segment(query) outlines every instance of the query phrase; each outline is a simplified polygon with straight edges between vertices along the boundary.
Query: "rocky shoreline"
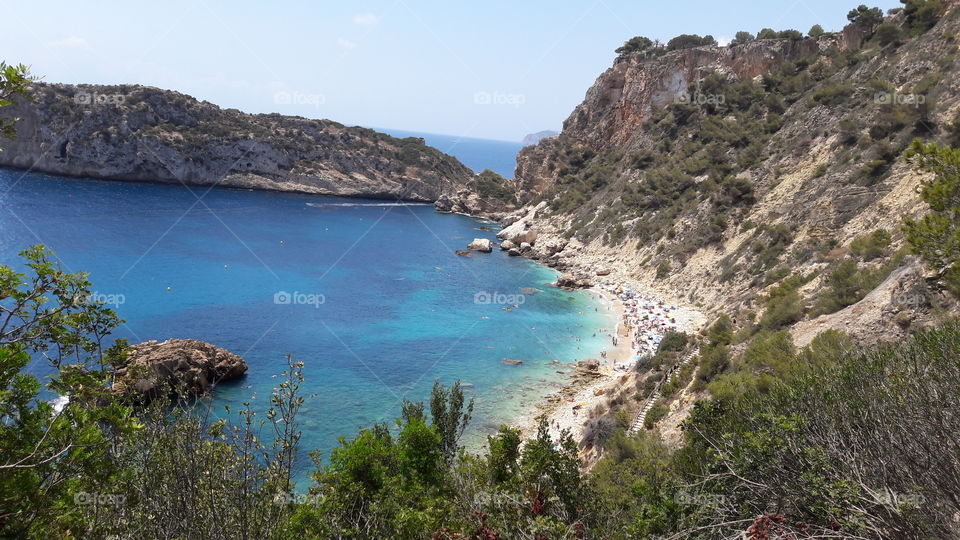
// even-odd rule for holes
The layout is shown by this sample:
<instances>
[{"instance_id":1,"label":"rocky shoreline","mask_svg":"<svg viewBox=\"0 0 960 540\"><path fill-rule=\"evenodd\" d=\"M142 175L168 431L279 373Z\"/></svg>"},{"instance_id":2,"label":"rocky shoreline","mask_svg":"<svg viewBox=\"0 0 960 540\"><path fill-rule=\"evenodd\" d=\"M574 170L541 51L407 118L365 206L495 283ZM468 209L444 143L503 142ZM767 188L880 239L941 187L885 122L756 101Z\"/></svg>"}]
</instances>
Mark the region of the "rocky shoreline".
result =
<instances>
[{"instance_id":1,"label":"rocky shoreline","mask_svg":"<svg viewBox=\"0 0 960 540\"><path fill-rule=\"evenodd\" d=\"M601 354L601 359L583 358L576 363L576 369L567 383L515 419L512 425L519 428L525 438L534 437L540 420L546 419L551 437L558 439L561 432L567 429L578 444L582 440L586 424L595 408L604 406L607 400L635 385L639 375L632 367L641 351L632 345L640 340L645 341L650 336L637 334L642 330L622 323L628 314L627 306L615 292L626 291L660 303L669 303L676 306L672 328L689 333L700 331L706 321L706 316L678 299L659 291L649 283L638 280L631 274L629 265L618 261L605 260L602 252L573 238L567 239L560 232L560 228L549 222L546 202L507 214L478 213L471 217L496 220L502 228L497 234L500 249L512 256L521 256L561 272L555 285L569 290L586 289L604 302L616 321L615 328L611 333L611 346ZM580 453L585 463L590 463L592 455L590 448L584 448Z\"/></svg>"}]
</instances>

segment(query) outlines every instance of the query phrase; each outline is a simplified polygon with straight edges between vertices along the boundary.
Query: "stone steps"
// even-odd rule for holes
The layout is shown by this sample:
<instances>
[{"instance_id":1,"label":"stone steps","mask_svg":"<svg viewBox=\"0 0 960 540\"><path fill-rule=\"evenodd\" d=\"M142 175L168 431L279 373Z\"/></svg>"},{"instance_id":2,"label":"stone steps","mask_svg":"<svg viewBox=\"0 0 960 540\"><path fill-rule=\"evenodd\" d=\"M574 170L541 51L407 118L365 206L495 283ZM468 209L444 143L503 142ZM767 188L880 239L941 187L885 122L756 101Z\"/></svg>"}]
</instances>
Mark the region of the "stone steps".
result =
<instances>
[{"instance_id":1,"label":"stone steps","mask_svg":"<svg viewBox=\"0 0 960 540\"><path fill-rule=\"evenodd\" d=\"M698 354L699 350L694 350L683 358L681 361L674 365L663 379L655 386L654 391L648 399L644 406L637 414L633 422L628 430L628 434L638 433L643 427L646 416L655 403L662 397L661 388L664 381L669 381L675 373L688 363Z\"/></svg>"}]
</instances>

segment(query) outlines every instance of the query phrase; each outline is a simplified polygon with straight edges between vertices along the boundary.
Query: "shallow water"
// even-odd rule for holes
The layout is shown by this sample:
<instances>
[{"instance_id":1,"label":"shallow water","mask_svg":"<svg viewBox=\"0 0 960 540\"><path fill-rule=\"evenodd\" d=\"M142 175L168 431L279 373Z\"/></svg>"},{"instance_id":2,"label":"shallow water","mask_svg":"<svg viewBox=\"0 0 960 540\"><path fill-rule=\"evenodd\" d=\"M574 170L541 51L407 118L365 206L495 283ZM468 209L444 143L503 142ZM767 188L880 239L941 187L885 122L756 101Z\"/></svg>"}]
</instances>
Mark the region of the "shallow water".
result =
<instances>
[{"instance_id":1,"label":"shallow water","mask_svg":"<svg viewBox=\"0 0 960 540\"><path fill-rule=\"evenodd\" d=\"M17 265L17 251L40 242L56 252L66 270L89 272L98 297L117 301L116 309L126 322L114 335L136 342L150 339L191 338L207 341L244 356L251 368L243 380L218 386L213 400L217 410L253 398L256 409L263 410L288 353L305 363L305 394L311 394L302 411L303 449L319 449L327 456L340 436L352 436L359 427L396 418L402 398L427 399L434 380L469 383L468 394L478 402L469 439L473 444L567 380L553 360L568 364L581 357L597 356L607 343L598 330L612 325L604 307L584 292L568 293L547 285L556 278L554 271L498 251L466 258L454 254L475 237L496 238L478 219L436 213L430 205L384 205L380 202L276 193L72 179L0 168L0 263ZM39 362L31 370L42 376L48 368ZM523 365L504 365L503 358L522 360Z\"/></svg>"}]
</instances>

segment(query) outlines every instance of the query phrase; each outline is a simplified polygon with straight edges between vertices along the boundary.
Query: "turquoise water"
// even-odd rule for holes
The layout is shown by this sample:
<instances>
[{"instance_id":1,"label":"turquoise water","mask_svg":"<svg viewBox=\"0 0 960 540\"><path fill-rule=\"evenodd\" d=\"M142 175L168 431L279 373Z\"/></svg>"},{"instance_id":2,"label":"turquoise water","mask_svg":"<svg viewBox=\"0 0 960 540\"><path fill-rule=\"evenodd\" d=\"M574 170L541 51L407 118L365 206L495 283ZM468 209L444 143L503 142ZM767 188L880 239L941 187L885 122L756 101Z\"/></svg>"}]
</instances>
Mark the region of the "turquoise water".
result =
<instances>
[{"instance_id":1,"label":"turquoise water","mask_svg":"<svg viewBox=\"0 0 960 540\"><path fill-rule=\"evenodd\" d=\"M445 135L414 132L393 129L375 128L397 137L422 137L427 144L456 157L475 172L479 172L489 168L507 178L513 178L516 166L516 156L523 146L520 142L502 141Z\"/></svg>"},{"instance_id":2,"label":"turquoise water","mask_svg":"<svg viewBox=\"0 0 960 540\"><path fill-rule=\"evenodd\" d=\"M305 363L305 394L312 394L302 412L303 450L318 449L327 455L339 436L352 436L359 427L397 417L401 399L425 400L435 379L450 385L456 378L472 385L467 392L478 401L471 441L476 442L503 422L508 422L567 379L551 361L568 364L581 357L596 356L605 345L598 330L609 325L609 317L586 292L568 293L548 286L555 272L498 251L466 258L454 254L475 237L496 238L476 219L436 213L429 205L405 205L289 194L71 179L0 168L0 263L15 266L19 249L41 242L56 252L66 270L88 272L100 297L124 299L116 308L126 322L115 334L133 341L195 337L242 355L251 366L245 379L217 386L213 404L238 406L253 396L256 407L262 411L288 353ZM516 306L474 302L476 293L525 296L505 299ZM504 365L503 358L523 360L520 366ZM41 375L46 367L39 363L32 368ZM284 291L295 298L283 304Z\"/></svg>"}]
</instances>

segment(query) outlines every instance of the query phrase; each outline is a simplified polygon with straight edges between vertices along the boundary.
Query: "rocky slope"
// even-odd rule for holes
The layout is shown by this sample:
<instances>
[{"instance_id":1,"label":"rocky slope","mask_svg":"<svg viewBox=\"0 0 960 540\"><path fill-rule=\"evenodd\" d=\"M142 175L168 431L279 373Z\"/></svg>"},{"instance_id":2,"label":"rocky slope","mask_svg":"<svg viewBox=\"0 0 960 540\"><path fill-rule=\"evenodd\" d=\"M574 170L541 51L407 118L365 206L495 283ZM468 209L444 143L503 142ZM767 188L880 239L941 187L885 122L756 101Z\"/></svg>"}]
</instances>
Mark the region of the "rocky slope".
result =
<instances>
[{"instance_id":1,"label":"rocky slope","mask_svg":"<svg viewBox=\"0 0 960 540\"><path fill-rule=\"evenodd\" d=\"M925 282L919 264L897 252L903 245L902 220L925 210L915 191L923 176L901 156L913 138L956 144L960 134L960 68L956 36L960 34L960 8L952 1L938 23L928 31L910 36L902 13L887 18L886 23L901 30L893 41L856 24L821 38L759 40L729 47L698 47L655 54L625 53L598 80L566 121L561 135L521 151L515 176L524 207L503 221L510 235L531 230L537 239L524 254L574 274L573 282L634 282L658 289L668 298L697 306L707 312L739 315L741 321L759 319L770 306L767 294L794 278L804 303L796 335L834 327L868 338L895 339L929 322L934 308L951 302L935 288L906 302L895 293ZM887 294L880 302L873 296L860 308L822 315L816 304L830 290L831 274L845 260L855 260L860 274L876 273ZM856 239L881 228L893 237L878 258L861 258L852 247ZM894 271L913 264L914 271Z\"/></svg>"},{"instance_id":2,"label":"rocky slope","mask_svg":"<svg viewBox=\"0 0 960 540\"><path fill-rule=\"evenodd\" d=\"M425 145L423 140L415 138L399 139L364 128L344 126L333 121L269 114L253 115L203 102L176 92L135 85L116 86L39 84L32 86L33 103L23 101L0 110L3 118L18 118L16 139L1 141L0 164L51 173L119 180L134 180L289 191L333 195L432 202L462 189L474 177L471 171L454 158Z\"/></svg>"}]
</instances>

